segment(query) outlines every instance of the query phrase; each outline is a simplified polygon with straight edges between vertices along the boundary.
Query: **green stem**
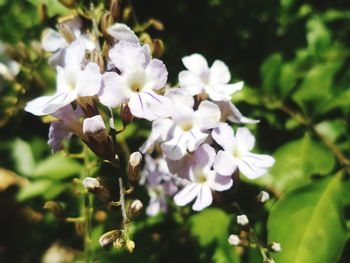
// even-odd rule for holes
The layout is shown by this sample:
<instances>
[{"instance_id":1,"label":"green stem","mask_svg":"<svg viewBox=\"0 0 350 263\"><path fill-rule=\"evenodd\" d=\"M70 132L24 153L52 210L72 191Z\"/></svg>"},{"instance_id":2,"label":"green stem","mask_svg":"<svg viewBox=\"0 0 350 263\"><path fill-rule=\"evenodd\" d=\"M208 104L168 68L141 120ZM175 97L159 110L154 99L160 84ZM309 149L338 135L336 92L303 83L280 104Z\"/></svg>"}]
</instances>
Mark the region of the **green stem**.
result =
<instances>
[{"instance_id":1,"label":"green stem","mask_svg":"<svg viewBox=\"0 0 350 263\"><path fill-rule=\"evenodd\" d=\"M118 178L119 186L120 198L118 204L119 202L121 206L122 218L123 222L122 223L124 238L126 242L128 239L128 224L129 220L127 216L125 200L125 189L123 183L122 177L120 177Z\"/></svg>"}]
</instances>

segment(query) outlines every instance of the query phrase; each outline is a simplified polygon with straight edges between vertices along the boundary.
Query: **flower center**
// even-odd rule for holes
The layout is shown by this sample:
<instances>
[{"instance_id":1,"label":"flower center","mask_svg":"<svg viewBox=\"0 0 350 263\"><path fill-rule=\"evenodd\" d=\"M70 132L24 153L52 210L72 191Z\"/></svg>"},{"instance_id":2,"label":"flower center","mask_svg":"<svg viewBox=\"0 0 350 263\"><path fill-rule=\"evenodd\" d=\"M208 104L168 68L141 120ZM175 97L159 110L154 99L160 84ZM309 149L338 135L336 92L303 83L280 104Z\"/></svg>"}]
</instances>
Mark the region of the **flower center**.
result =
<instances>
[{"instance_id":1,"label":"flower center","mask_svg":"<svg viewBox=\"0 0 350 263\"><path fill-rule=\"evenodd\" d=\"M234 147L233 152L232 153L235 158L240 159L242 157L242 153L238 147Z\"/></svg>"},{"instance_id":2,"label":"flower center","mask_svg":"<svg viewBox=\"0 0 350 263\"><path fill-rule=\"evenodd\" d=\"M137 92L141 91L142 87L140 84L141 83L139 83L135 82L137 83L132 83L131 88L132 91Z\"/></svg>"},{"instance_id":3,"label":"flower center","mask_svg":"<svg viewBox=\"0 0 350 263\"><path fill-rule=\"evenodd\" d=\"M207 176L203 170L202 170L199 169L194 171L194 178L196 183L201 184L206 183L208 180Z\"/></svg>"},{"instance_id":4,"label":"flower center","mask_svg":"<svg viewBox=\"0 0 350 263\"><path fill-rule=\"evenodd\" d=\"M179 125L183 131L190 131L192 129L193 125L191 122L184 122Z\"/></svg>"}]
</instances>

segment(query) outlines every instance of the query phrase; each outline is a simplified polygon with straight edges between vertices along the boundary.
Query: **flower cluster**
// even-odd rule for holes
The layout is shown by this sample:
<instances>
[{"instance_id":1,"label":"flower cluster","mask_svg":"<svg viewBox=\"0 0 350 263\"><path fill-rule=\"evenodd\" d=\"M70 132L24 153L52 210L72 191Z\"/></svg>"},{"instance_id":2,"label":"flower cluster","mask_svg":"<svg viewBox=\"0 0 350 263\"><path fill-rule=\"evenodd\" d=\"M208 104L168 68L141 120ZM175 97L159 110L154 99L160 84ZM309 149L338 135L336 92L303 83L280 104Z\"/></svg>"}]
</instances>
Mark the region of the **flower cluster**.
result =
<instances>
[{"instance_id":1,"label":"flower cluster","mask_svg":"<svg viewBox=\"0 0 350 263\"><path fill-rule=\"evenodd\" d=\"M49 134L49 143L55 152L61 149L63 140L69 138L74 132L98 156L111 162L116 161L116 148L114 134L108 133L103 115L98 105L102 104L111 115L110 129L114 129L113 110L117 108L128 112L134 117L152 121L152 130L147 140L139 150L144 153L146 162L142 173L151 197L147 213L152 216L166 209L166 196L174 196L175 203L181 207L194 200L193 209L197 211L209 206L213 200L212 192L229 190L234 183L231 175L238 170L248 178L253 179L263 175L275 161L271 156L252 153L255 142L254 137L247 128L239 128L234 131L228 122L240 124L258 122L243 116L231 101L232 95L243 88L243 82L231 84L231 74L224 62L216 59L210 68L205 58L200 53L184 57L182 61L186 69L179 73L179 84L173 88L167 85L168 72L163 62L152 57L150 46L141 43L135 33L124 24L117 23L107 29L112 40L102 52L98 40L85 31L78 17L60 24L58 31L50 29L44 34L42 45L45 50L53 53L49 63L56 67L57 75L56 92L52 95L42 96L28 103L25 110L36 115L53 115L57 120L51 123ZM150 155L155 148L154 157Z\"/></svg>"}]
</instances>

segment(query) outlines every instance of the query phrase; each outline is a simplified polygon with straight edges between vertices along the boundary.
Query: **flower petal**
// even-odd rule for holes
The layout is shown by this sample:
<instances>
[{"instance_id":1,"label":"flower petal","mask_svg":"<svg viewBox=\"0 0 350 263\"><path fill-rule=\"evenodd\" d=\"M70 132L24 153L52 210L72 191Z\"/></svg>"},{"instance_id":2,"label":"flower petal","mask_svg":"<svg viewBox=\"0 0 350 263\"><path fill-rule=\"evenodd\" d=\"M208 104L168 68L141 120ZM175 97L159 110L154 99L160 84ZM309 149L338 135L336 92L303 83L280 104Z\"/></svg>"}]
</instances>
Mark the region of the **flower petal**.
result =
<instances>
[{"instance_id":1,"label":"flower petal","mask_svg":"<svg viewBox=\"0 0 350 263\"><path fill-rule=\"evenodd\" d=\"M180 72L178 77L179 79L179 85L182 89L186 89L192 96L199 94L202 92L203 92L205 85L198 75L195 74L195 73L185 70L187 71L182 71Z\"/></svg>"},{"instance_id":2,"label":"flower petal","mask_svg":"<svg viewBox=\"0 0 350 263\"><path fill-rule=\"evenodd\" d=\"M235 140L233 129L226 123L220 122L216 128L214 129L213 130L211 135L215 142L219 144L223 149L231 152L234 146Z\"/></svg>"},{"instance_id":3,"label":"flower petal","mask_svg":"<svg viewBox=\"0 0 350 263\"><path fill-rule=\"evenodd\" d=\"M146 81L145 85L143 89L146 90L157 90L164 87L166 85L168 73L166 67L162 61L157 59L152 59L148 65L147 66L145 71L146 75Z\"/></svg>"},{"instance_id":4,"label":"flower petal","mask_svg":"<svg viewBox=\"0 0 350 263\"><path fill-rule=\"evenodd\" d=\"M259 177L263 175L267 172L267 169L273 165L275 161L274 158L268 155L265 155L248 153L244 156L240 160L238 165L240 170L244 175L250 179L254 179Z\"/></svg>"},{"instance_id":5,"label":"flower petal","mask_svg":"<svg viewBox=\"0 0 350 263\"><path fill-rule=\"evenodd\" d=\"M187 69L200 76L201 75L204 73L205 73L209 72L209 68L206 59L201 55L196 53L186 57L182 58L182 61L184 65Z\"/></svg>"},{"instance_id":6,"label":"flower petal","mask_svg":"<svg viewBox=\"0 0 350 263\"><path fill-rule=\"evenodd\" d=\"M207 207L212 203L213 199L212 194L210 188L206 185L202 185L198 194L197 193L197 198L193 206L192 207L194 211L200 211Z\"/></svg>"},{"instance_id":7,"label":"flower petal","mask_svg":"<svg viewBox=\"0 0 350 263\"><path fill-rule=\"evenodd\" d=\"M216 175L214 181L211 185L211 189L215 190L216 191L223 191L227 190L231 188L233 184L233 181L231 177L229 176L224 176L217 174Z\"/></svg>"},{"instance_id":8,"label":"flower petal","mask_svg":"<svg viewBox=\"0 0 350 263\"><path fill-rule=\"evenodd\" d=\"M242 115L242 114L234 104L230 101L216 101L218 102L214 102L219 106L221 113L221 117L220 121L224 123L227 119L228 120L235 123L245 123L252 124L259 123L259 120L256 120L250 119Z\"/></svg>"},{"instance_id":9,"label":"flower petal","mask_svg":"<svg viewBox=\"0 0 350 263\"><path fill-rule=\"evenodd\" d=\"M187 147L188 137L188 133L184 132L179 128L175 128L175 131L174 136L172 139L161 144L161 148L166 157L172 160L179 160L185 156Z\"/></svg>"},{"instance_id":10,"label":"flower petal","mask_svg":"<svg viewBox=\"0 0 350 263\"><path fill-rule=\"evenodd\" d=\"M200 103L200 104L197 111L194 114L194 126L198 128L203 131L205 131L209 129L217 127L218 124L220 119L221 114L218 106L215 104L209 101L204 101Z\"/></svg>"},{"instance_id":11,"label":"flower petal","mask_svg":"<svg viewBox=\"0 0 350 263\"><path fill-rule=\"evenodd\" d=\"M76 71L81 69L82 63L83 60L85 56L86 48L85 42L80 39L78 39L73 42L70 45L66 50L65 55L65 69Z\"/></svg>"},{"instance_id":12,"label":"flower petal","mask_svg":"<svg viewBox=\"0 0 350 263\"><path fill-rule=\"evenodd\" d=\"M225 84L229 82L231 78L231 75L229 70L227 66L223 61L219 60L215 60L213 64L210 69L210 84L217 84L221 83Z\"/></svg>"},{"instance_id":13,"label":"flower petal","mask_svg":"<svg viewBox=\"0 0 350 263\"><path fill-rule=\"evenodd\" d=\"M215 160L216 154L215 149L208 144L203 144L192 154L195 155L191 158L195 160L196 167L197 166L205 168L211 168Z\"/></svg>"},{"instance_id":14,"label":"flower petal","mask_svg":"<svg viewBox=\"0 0 350 263\"><path fill-rule=\"evenodd\" d=\"M187 144L187 149L191 152L192 152L197 149L200 145L201 144L205 141L208 136L208 134L206 133L204 133L197 129L192 129L189 133Z\"/></svg>"},{"instance_id":15,"label":"flower petal","mask_svg":"<svg viewBox=\"0 0 350 263\"><path fill-rule=\"evenodd\" d=\"M112 72L107 72L103 74L103 84L101 89L98 95L100 100L102 104L108 107L116 107L120 105L129 98L130 94L128 92L128 88L125 82L125 79L116 73Z\"/></svg>"},{"instance_id":16,"label":"flower petal","mask_svg":"<svg viewBox=\"0 0 350 263\"><path fill-rule=\"evenodd\" d=\"M55 121L50 124L49 133L49 138L48 143L52 148L52 152L54 153L60 150L61 150L62 143L64 140L69 138L72 134L66 127L62 121Z\"/></svg>"},{"instance_id":17,"label":"flower petal","mask_svg":"<svg viewBox=\"0 0 350 263\"><path fill-rule=\"evenodd\" d=\"M220 150L217 155L214 164L214 170L221 175L226 176L231 176L237 168L237 164L236 164L235 160L230 152Z\"/></svg>"},{"instance_id":18,"label":"flower petal","mask_svg":"<svg viewBox=\"0 0 350 263\"><path fill-rule=\"evenodd\" d=\"M139 42L138 38L134 32L126 25L122 23L115 23L114 25L110 26L107 30L108 33L113 37L115 41L126 41L130 42L137 43Z\"/></svg>"},{"instance_id":19,"label":"flower petal","mask_svg":"<svg viewBox=\"0 0 350 263\"><path fill-rule=\"evenodd\" d=\"M46 51L49 52L54 52L59 50L60 49L64 48L69 45L68 44L65 40L60 34L60 33L52 29L49 29L45 30L42 36L41 43L42 48Z\"/></svg>"},{"instance_id":20,"label":"flower petal","mask_svg":"<svg viewBox=\"0 0 350 263\"><path fill-rule=\"evenodd\" d=\"M240 150L243 152L246 151L248 152L252 150L255 144L255 138L248 129L244 127L241 127L237 129L236 134L236 140Z\"/></svg>"},{"instance_id":21,"label":"flower petal","mask_svg":"<svg viewBox=\"0 0 350 263\"><path fill-rule=\"evenodd\" d=\"M235 84L224 84L208 85L205 90L211 99L215 101L230 101L233 94L234 93L242 89L243 85L243 82L239 82Z\"/></svg>"},{"instance_id":22,"label":"flower petal","mask_svg":"<svg viewBox=\"0 0 350 263\"><path fill-rule=\"evenodd\" d=\"M201 189L201 186L197 184L193 183L191 183L183 188L183 189L174 196L174 201L176 205L180 206L184 206L191 202L198 194Z\"/></svg>"},{"instance_id":23,"label":"flower petal","mask_svg":"<svg viewBox=\"0 0 350 263\"><path fill-rule=\"evenodd\" d=\"M101 87L102 76L100 72L100 67L95 63L91 62L87 64L87 65L83 71L79 72L78 77L77 75L76 91L79 97L80 96L93 96L97 95Z\"/></svg>"}]
</instances>

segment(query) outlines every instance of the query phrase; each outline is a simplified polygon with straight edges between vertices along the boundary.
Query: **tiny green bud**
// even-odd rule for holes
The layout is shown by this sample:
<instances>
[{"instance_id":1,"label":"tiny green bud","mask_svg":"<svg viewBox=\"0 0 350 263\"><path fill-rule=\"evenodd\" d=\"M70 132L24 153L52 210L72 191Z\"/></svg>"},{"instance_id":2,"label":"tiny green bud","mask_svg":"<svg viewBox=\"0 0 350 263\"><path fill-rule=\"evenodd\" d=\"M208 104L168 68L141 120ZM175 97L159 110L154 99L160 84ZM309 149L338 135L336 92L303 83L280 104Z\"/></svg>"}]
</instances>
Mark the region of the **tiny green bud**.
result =
<instances>
[{"instance_id":1,"label":"tiny green bud","mask_svg":"<svg viewBox=\"0 0 350 263\"><path fill-rule=\"evenodd\" d=\"M132 253L135 248L135 242L131 240L127 240L126 245L126 247L129 253Z\"/></svg>"},{"instance_id":2,"label":"tiny green bud","mask_svg":"<svg viewBox=\"0 0 350 263\"><path fill-rule=\"evenodd\" d=\"M113 243L114 248L119 249L123 248L125 245L125 240L121 237L120 237L116 239Z\"/></svg>"}]
</instances>

